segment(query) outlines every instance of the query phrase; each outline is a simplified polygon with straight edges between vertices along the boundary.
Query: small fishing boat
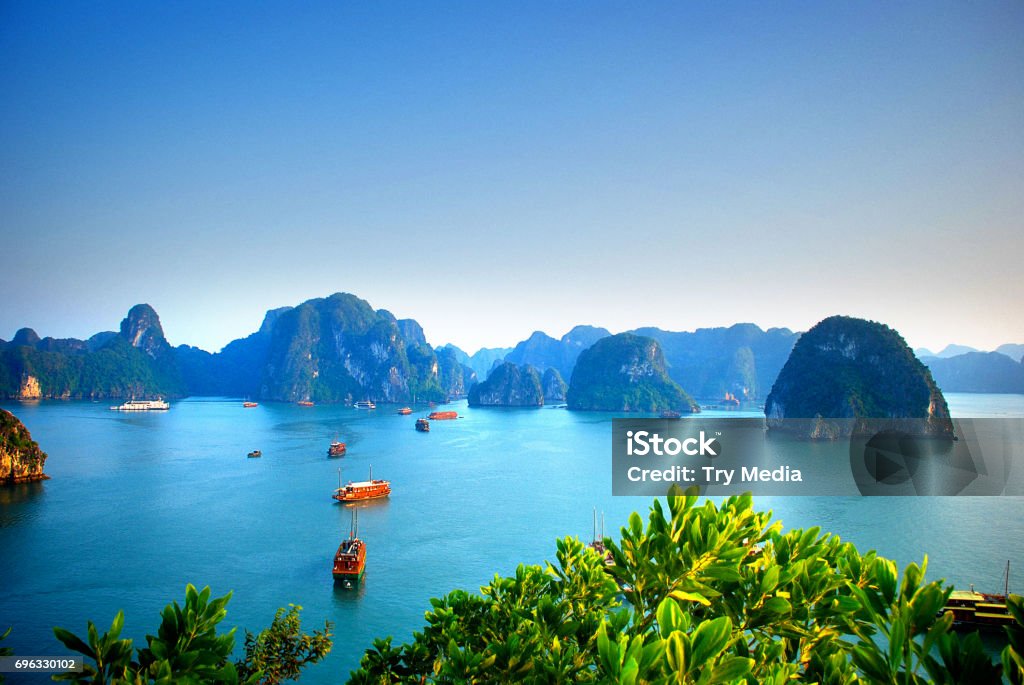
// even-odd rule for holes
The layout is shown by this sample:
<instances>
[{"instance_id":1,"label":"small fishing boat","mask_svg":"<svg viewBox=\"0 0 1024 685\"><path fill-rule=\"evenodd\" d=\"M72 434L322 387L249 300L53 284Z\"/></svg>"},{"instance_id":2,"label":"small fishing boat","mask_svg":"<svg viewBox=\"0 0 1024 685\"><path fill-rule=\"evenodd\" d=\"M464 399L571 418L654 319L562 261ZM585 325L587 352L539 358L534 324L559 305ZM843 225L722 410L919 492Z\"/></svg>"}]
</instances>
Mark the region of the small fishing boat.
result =
<instances>
[{"instance_id":1,"label":"small fishing boat","mask_svg":"<svg viewBox=\"0 0 1024 685\"><path fill-rule=\"evenodd\" d=\"M309 400L303 400L297 402L298 406L306 407L310 407L315 406L313 402Z\"/></svg>"},{"instance_id":2,"label":"small fishing boat","mask_svg":"<svg viewBox=\"0 0 1024 685\"><path fill-rule=\"evenodd\" d=\"M351 588L359 584L364 576L366 560L366 545L358 536L358 510L352 510L352 522L349 537L341 542L334 557L332 574L336 583L340 583L347 588Z\"/></svg>"},{"instance_id":3,"label":"small fishing boat","mask_svg":"<svg viewBox=\"0 0 1024 685\"><path fill-rule=\"evenodd\" d=\"M329 457L340 457L345 455L347 448L346 443L335 440L329 446L327 453Z\"/></svg>"},{"instance_id":4,"label":"small fishing boat","mask_svg":"<svg viewBox=\"0 0 1024 685\"><path fill-rule=\"evenodd\" d=\"M420 418L416 420L415 427L417 431L424 432L430 432L430 424L428 420L424 418Z\"/></svg>"},{"instance_id":5,"label":"small fishing boat","mask_svg":"<svg viewBox=\"0 0 1024 685\"><path fill-rule=\"evenodd\" d=\"M372 466L370 466L369 480L358 482L350 482L342 487L341 468L338 469L339 479L339 486L332 498L343 503L353 502L376 499L387 497L391 492L391 486L390 481L372 478Z\"/></svg>"},{"instance_id":6,"label":"small fishing boat","mask_svg":"<svg viewBox=\"0 0 1024 685\"><path fill-rule=\"evenodd\" d=\"M365 400L361 401L357 401L353 406L357 409L376 409L376 406L374 402L369 400Z\"/></svg>"},{"instance_id":7,"label":"small fishing boat","mask_svg":"<svg viewBox=\"0 0 1024 685\"><path fill-rule=\"evenodd\" d=\"M979 593L975 591L972 584L970 591L955 590L951 593L950 598L940 614L948 611L953 614L953 628L962 630L993 629L1014 624L1015 620L1007 607L1007 598L1009 594L1009 581L1010 563L1008 559L1005 572L1004 594Z\"/></svg>"},{"instance_id":8,"label":"small fishing boat","mask_svg":"<svg viewBox=\"0 0 1024 685\"><path fill-rule=\"evenodd\" d=\"M666 410L661 412L661 418L666 419L677 419L681 418L681 413L677 411L671 410Z\"/></svg>"},{"instance_id":9,"label":"small fishing boat","mask_svg":"<svg viewBox=\"0 0 1024 685\"><path fill-rule=\"evenodd\" d=\"M251 408L259 406L257 402L248 401L244 401L242 406L245 408Z\"/></svg>"},{"instance_id":10,"label":"small fishing boat","mask_svg":"<svg viewBox=\"0 0 1024 685\"><path fill-rule=\"evenodd\" d=\"M262 456L262 452L259 450L254 450L250 452L247 454L248 458L258 458Z\"/></svg>"},{"instance_id":11,"label":"small fishing boat","mask_svg":"<svg viewBox=\"0 0 1024 685\"><path fill-rule=\"evenodd\" d=\"M433 420L450 420L458 418L458 413L455 411L436 411L430 413L427 418Z\"/></svg>"},{"instance_id":12,"label":"small fishing boat","mask_svg":"<svg viewBox=\"0 0 1024 685\"><path fill-rule=\"evenodd\" d=\"M412 413L412 409L409 407L404 407L397 410L397 413L401 415L408 415Z\"/></svg>"}]
</instances>

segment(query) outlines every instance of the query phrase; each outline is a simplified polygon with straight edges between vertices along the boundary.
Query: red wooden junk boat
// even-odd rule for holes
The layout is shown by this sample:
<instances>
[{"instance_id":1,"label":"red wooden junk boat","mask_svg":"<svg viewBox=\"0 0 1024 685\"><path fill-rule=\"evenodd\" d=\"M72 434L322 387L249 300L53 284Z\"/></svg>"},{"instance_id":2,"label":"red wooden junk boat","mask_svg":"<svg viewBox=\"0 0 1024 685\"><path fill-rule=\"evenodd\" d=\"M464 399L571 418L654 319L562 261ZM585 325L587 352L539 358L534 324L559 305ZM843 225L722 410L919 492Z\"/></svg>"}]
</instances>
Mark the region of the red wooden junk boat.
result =
<instances>
[{"instance_id":1,"label":"red wooden junk boat","mask_svg":"<svg viewBox=\"0 0 1024 685\"><path fill-rule=\"evenodd\" d=\"M352 510L352 525L349 537L341 542L334 557L332 574L336 583L340 583L349 588L353 587L361 581L365 572L366 556L366 545L358 536L358 511Z\"/></svg>"},{"instance_id":2,"label":"red wooden junk boat","mask_svg":"<svg viewBox=\"0 0 1024 685\"><path fill-rule=\"evenodd\" d=\"M358 482L350 482L342 487L341 482L341 471L339 467L339 487L333 496L335 500L345 503L382 498L388 496L391 491L390 481L381 479L373 480L372 475L372 466L370 466L370 480Z\"/></svg>"}]
</instances>

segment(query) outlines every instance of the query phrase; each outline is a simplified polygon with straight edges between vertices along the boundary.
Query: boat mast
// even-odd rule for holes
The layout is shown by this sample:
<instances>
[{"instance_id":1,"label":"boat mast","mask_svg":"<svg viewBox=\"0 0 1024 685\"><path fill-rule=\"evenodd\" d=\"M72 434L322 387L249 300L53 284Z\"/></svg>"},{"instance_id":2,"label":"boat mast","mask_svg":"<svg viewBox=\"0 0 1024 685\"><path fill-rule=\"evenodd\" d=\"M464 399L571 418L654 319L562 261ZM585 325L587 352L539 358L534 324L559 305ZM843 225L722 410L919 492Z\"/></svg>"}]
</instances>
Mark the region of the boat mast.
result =
<instances>
[{"instance_id":1,"label":"boat mast","mask_svg":"<svg viewBox=\"0 0 1024 685\"><path fill-rule=\"evenodd\" d=\"M603 543L605 536L605 518L604 513L602 510L601 519L601 541L603 545Z\"/></svg>"},{"instance_id":2,"label":"boat mast","mask_svg":"<svg viewBox=\"0 0 1024 685\"><path fill-rule=\"evenodd\" d=\"M371 482L372 484L372 463L369 467L369 479Z\"/></svg>"},{"instance_id":3,"label":"boat mast","mask_svg":"<svg viewBox=\"0 0 1024 685\"><path fill-rule=\"evenodd\" d=\"M593 533L592 538L593 542L597 542L597 516L596 507L594 507L593 512Z\"/></svg>"},{"instance_id":4,"label":"boat mast","mask_svg":"<svg viewBox=\"0 0 1024 685\"><path fill-rule=\"evenodd\" d=\"M1009 584L1010 562L1008 558L1007 562L1005 576L1004 597L1009 598L1009 590L1008 592Z\"/></svg>"}]
</instances>

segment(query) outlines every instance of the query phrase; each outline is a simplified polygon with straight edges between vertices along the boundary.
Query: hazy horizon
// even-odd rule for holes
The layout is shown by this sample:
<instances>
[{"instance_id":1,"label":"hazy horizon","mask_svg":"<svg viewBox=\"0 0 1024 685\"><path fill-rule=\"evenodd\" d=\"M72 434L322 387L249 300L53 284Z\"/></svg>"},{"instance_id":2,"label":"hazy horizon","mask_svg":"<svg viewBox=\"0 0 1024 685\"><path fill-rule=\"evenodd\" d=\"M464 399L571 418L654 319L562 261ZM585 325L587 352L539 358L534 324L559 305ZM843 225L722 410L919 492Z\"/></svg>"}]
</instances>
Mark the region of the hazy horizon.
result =
<instances>
[{"instance_id":1,"label":"hazy horizon","mask_svg":"<svg viewBox=\"0 0 1024 685\"><path fill-rule=\"evenodd\" d=\"M213 351L257 329L266 310L345 290L423 326L431 344L453 343L466 350L513 345L538 329L556 337L585 322L617 332L646 325L681 331L743 322L802 331L828 315L845 314L887 323L916 348L962 344L986 350L1024 340L1024 285L1019 262L1024 240L1024 3L918 1L898 4L616 4L612 3L290 4L4 3L0 8L0 212L5 260L0 273L0 339L27 325L43 336L80 337L115 328L132 304L148 302L157 310L170 340Z\"/></svg>"}]
</instances>

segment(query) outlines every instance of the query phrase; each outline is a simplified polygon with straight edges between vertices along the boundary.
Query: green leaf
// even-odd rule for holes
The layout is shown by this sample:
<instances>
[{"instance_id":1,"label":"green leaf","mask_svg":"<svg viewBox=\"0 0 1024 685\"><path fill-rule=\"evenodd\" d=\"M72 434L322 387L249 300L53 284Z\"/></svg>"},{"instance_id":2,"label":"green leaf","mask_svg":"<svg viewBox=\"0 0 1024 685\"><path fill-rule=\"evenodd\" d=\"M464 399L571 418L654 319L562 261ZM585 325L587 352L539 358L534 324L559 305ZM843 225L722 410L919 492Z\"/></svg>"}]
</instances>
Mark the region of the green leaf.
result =
<instances>
[{"instance_id":1,"label":"green leaf","mask_svg":"<svg viewBox=\"0 0 1024 685\"><path fill-rule=\"evenodd\" d=\"M754 659L731 656L723 659L715 665L711 673L710 685L736 680L744 677L752 670L754 663Z\"/></svg>"},{"instance_id":2,"label":"green leaf","mask_svg":"<svg viewBox=\"0 0 1024 685\"><path fill-rule=\"evenodd\" d=\"M677 590L670 592L669 597L677 600L684 601L696 602L704 606L710 606L711 602L701 594Z\"/></svg>"},{"instance_id":3,"label":"green leaf","mask_svg":"<svg viewBox=\"0 0 1024 685\"><path fill-rule=\"evenodd\" d=\"M691 639L692 645L692 662L694 667L700 667L715 657L724 650L730 639L732 631L732 624L728 615L711 620L702 622L694 632Z\"/></svg>"}]
</instances>

